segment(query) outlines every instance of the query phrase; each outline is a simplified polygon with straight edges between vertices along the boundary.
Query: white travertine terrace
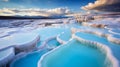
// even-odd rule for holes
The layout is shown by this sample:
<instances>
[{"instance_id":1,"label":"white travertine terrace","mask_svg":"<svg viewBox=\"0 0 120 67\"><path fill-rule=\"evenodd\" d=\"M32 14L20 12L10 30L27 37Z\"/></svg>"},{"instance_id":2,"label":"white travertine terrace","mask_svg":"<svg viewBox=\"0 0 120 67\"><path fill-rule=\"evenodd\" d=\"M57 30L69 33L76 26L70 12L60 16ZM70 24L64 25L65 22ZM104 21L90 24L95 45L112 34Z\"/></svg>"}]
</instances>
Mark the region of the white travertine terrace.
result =
<instances>
[{"instance_id":1,"label":"white travertine terrace","mask_svg":"<svg viewBox=\"0 0 120 67\"><path fill-rule=\"evenodd\" d=\"M48 52L42 55L37 64L37 67L41 67L41 62L44 58L45 57L54 51L55 51L59 48L65 45L61 45ZM66 44L72 40L72 37L70 40L63 44Z\"/></svg>"},{"instance_id":2,"label":"white travertine terrace","mask_svg":"<svg viewBox=\"0 0 120 67\"><path fill-rule=\"evenodd\" d=\"M37 47L37 50L42 49L46 47L48 42L51 40L56 38L56 36L52 36L54 37L51 37L45 40L41 45L42 46ZM48 49L50 48L48 47L47 47Z\"/></svg>"},{"instance_id":3,"label":"white travertine terrace","mask_svg":"<svg viewBox=\"0 0 120 67\"><path fill-rule=\"evenodd\" d=\"M0 39L0 45L1 43L0 47L1 45L0 49L1 49L11 46L16 47L14 48L19 49L23 50L27 48L26 47L28 48L29 47L30 50L30 47L29 46L33 47L35 46L39 39L39 35L35 33L16 33L18 34L13 34L11 35ZM21 48L22 48L23 49L21 49Z\"/></svg>"},{"instance_id":4,"label":"white travertine terrace","mask_svg":"<svg viewBox=\"0 0 120 67\"><path fill-rule=\"evenodd\" d=\"M109 29L109 32L115 34L120 35L120 33L114 32L113 33L112 29Z\"/></svg>"},{"instance_id":5,"label":"white travertine terrace","mask_svg":"<svg viewBox=\"0 0 120 67\"><path fill-rule=\"evenodd\" d=\"M59 38L60 37L62 33L64 33L63 31L61 34L57 35L57 37L56 38L59 43L64 44L67 42Z\"/></svg>"},{"instance_id":6,"label":"white travertine terrace","mask_svg":"<svg viewBox=\"0 0 120 67\"><path fill-rule=\"evenodd\" d=\"M89 44L88 46L91 46L95 48L98 48L98 50L99 50L106 55L106 61L105 62L107 64L108 67L119 67L119 63L118 60L116 59L112 53L111 49L107 46L101 43L98 42L95 42L95 41L90 41L85 39L80 38L80 37L76 36L74 33L76 33L76 32L86 32L86 33L92 33L92 34L98 35L98 36L103 36L104 37L106 37L110 41L109 39L110 39L109 37L112 37L111 34L108 33L104 33L104 32L97 31L95 32L95 31L90 31L90 30L83 30L82 29L80 30L80 29L76 29L75 27L72 31L73 34L72 34L72 38L75 39L81 42L81 43L88 43L86 45ZM42 58L39 60L39 62L38 62L38 67L41 67L41 61L43 60L45 56L52 52L51 51L43 55ZM60 42L61 44L64 44L67 43L68 41L66 42L58 37L60 36L60 34L56 38L58 42ZM53 51L58 48L53 49ZM118 40L115 40L118 41ZM59 48L59 47L58 47Z\"/></svg>"},{"instance_id":7,"label":"white travertine terrace","mask_svg":"<svg viewBox=\"0 0 120 67\"><path fill-rule=\"evenodd\" d=\"M99 50L106 55L106 62L108 66L109 67L119 67L119 63L117 59L113 56L111 49L107 46L98 42L87 40L77 36L74 34L73 33L72 38L73 38L81 42L82 43L88 43L85 45L89 44L87 45L90 46L98 48L98 50Z\"/></svg>"},{"instance_id":8,"label":"white travertine terrace","mask_svg":"<svg viewBox=\"0 0 120 67\"><path fill-rule=\"evenodd\" d=\"M112 35L109 35L107 38L108 40L114 43L119 44L120 44L120 38L117 38Z\"/></svg>"},{"instance_id":9,"label":"white travertine terrace","mask_svg":"<svg viewBox=\"0 0 120 67\"><path fill-rule=\"evenodd\" d=\"M0 53L8 50L11 52L7 53L9 52L0 54L5 56L1 57L3 58L1 59L0 60L1 61L3 62L0 62L0 66L5 65L10 62L10 59L14 58L15 55L13 54L18 53L24 51L26 52L31 51L36 48L36 44L37 44L40 38L40 36L38 34L34 33L15 33L17 34L13 34L9 36L1 38L0 41Z\"/></svg>"},{"instance_id":10,"label":"white travertine terrace","mask_svg":"<svg viewBox=\"0 0 120 67\"><path fill-rule=\"evenodd\" d=\"M99 31L95 30L97 31L87 30L81 29L73 28L70 30L74 32L72 33L78 32L82 32L91 33L96 35L105 37L110 41L117 44L120 44L120 38L117 38L112 35L113 34L107 33L106 33Z\"/></svg>"},{"instance_id":11,"label":"white travertine terrace","mask_svg":"<svg viewBox=\"0 0 120 67\"><path fill-rule=\"evenodd\" d=\"M3 67L13 59L15 55L14 48L12 47L2 50L0 50L0 67Z\"/></svg>"},{"instance_id":12,"label":"white travertine terrace","mask_svg":"<svg viewBox=\"0 0 120 67\"><path fill-rule=\"evenodd\" d=\"M85 26L94 26L92 27L96 26L94 27L100 27L96 25L100 25L101 26L102 24L103 28L102 26L103 29L105 25L106 26L110 28L119 28L120 27L120 23L118 22L120 22L119 18L120 20L119 16L118 18L116 18L112 17L114 18L109 18L97 19L90 21L86 22L82 22L82 25Z\"/></svg>"},{"instance_id":13,"label":"white travertine terrace","mask_svg":"<svg viewBox=\"0 0 120 67\"><path fill-rule=\"evenodd\" d=\"M50 19L48 20L39 20L35 21L28 25L28 28L26 24L24 27L23 29L23 27L19 29L18 27L18 29L14 28L10 30L11 29L7 29L6 32L1 35L0 36L0 51L7 50L10 48L12 49L10 50L14 49L16 50L12 52L14 53L11 53L11 57L8 56L8 58L14 57L14 55L15 51L17 52L25 51L29 51L35 48L36 47L36 43L38 42L40 38L39 35L32 32L30 32L29 31L36 29L38 27L39 29L39 27L41 28L46 27L43 24L43 27L39 24L48 23L58 23L63 22L68 23L68 20L62 19L62 22L61 19L51 21L53 20ZM103 44L96 42L92 42L87 40L81 39L75 35L73 35L73 38L79 40L81 42L89 43L92 44L88 46L91 46L99 48L100 51L101 49L101 52L105 53L107 57L107 61L109 64L109 61L111 65L114 65L111 67L119 67L118 64L118 63L117 59L113 56L111 51L110 48ZM79 29L74 29L74 31L72 32L76 33L78 31L82 32L86 32L98 35L98 36L102 36L106 37L109 41L119 44L120 44L120 40L119 38L115 38L115 37L107 33L105 33L98 31L83 30L81 29L77 30ZM67 40L67 42L59 38L60 35L61 37L61 34L59 34L56 38L58 42L61 42L59 43L64 44L68 42ZM45 47L45 43L46 45L48 41L52 39L51 37L50 39L49 39L44 42L44 46L43 46L39 48L38 46L38 49L42 49L40 48ZM51 24L56 27L60 27L60 24ZM43 56L45 56L46 54L45 55L44 54L40 60L39 59L38 66L39 67L40 67L39 64L40 65L39 63L42 58L43 60ZM84 25L85 24L89 26L89 24L91 25L91 23L87 23L85 21ZM19 41L22 40L26 39L26 38L28 39L24 41ZM6 64L9 63L5 61L4 63ZM23 33L19 33L21 30ZM17 35L19 36L18 39L17 37L16 39ZM54 50L58 48L58 47L54 49L52 50ZM0 62L0 63L4 64L1 61ZM47 53L47 54L50 53L51 51ZM26 33L24 32L27 32L29 32L29 33ZM71 23L74 22L73 20ZM23 34L21 35L19 35L19 34ZM24 36L22 38L22 35ZM15 32L16 34L13 33ZM31 36L30 38L28 37ZM108 67L110 67L109 65ZM96 21L95 22L96 24ZM104 22L105 24L105 21ZM62 24L61 25L62 27ZM10 34L11 33L13 34ZM7 41L4 41L5 40ZM1 64L0 66L1 67Z\"/></svg>"},{"instance_id":14,"label":"white travertine terrace","mask_svg":"<svg viewBox=\"0 0 120 67\"><path fill-rule=\"evenodd\" d=\"M107 46L98 42L93 41L95 42L87 40L86 40L79 37L74 34L72 34L72 38L68 41L65 43L63 43L63 40L62 43L64 44L65 44L72 40L73 39L75 39L81 42L81 43L85 43L85 45L90 46L92 46L94 48L98 48L98 50L99 50L106 55L106 59L105 63L106 63L108 67L119 67L119 65L118 61L113 55L111 49ZM60 45L62 46L59 46L54 49L53 50L48 52L42 56L38 62L38 67L41 67L41 63L44 58L51 53L57 49L65 45ZM61 41L61 40L60 39L60 41Z\"/></svg>"}]
</instances>

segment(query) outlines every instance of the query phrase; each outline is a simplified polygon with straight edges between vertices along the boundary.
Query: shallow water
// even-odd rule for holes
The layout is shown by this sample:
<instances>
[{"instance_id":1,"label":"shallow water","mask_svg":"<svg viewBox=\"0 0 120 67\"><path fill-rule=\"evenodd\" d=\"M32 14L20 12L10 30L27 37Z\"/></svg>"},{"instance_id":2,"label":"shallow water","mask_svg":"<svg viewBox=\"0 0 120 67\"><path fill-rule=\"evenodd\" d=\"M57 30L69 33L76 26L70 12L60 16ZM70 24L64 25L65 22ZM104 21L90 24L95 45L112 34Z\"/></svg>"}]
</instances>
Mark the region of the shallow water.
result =
<instances>
[{"instance_id":1,"label":"shallow water","mask_svg":"<svg viewBox=\"0 0 120 67\"><path fill-rule=\"evenodd\" d=\"M31 53L24 57L22 57L16 61L11 64L11 67L37 67L38 60L40 59L42 55L51 50L48 50L46 47L44 48L40 51L38 50L39 51L35 51ZM49 41L47 45L51 47L54 47L52 46L56 47L60 45L59 41L58 43L56 39L53 39ZM41 45L41 42L39 42L38 45Z\"/></svg>"},{"instance_id":2,"label":"shallow water","mask_svg":"<svg viewBox=\"0 0 120 67\"><path fill-rule=\"evenodd\" d=\"M112 31L120 34L120 29L113 29Z\"/></svg>"},{"instance_id":3,"label":"shallow water","mask_svg":"<svg viewBox=\"0 0 120 67\"><path fill-rule=\"evenodd\" d=\"M61 34L60 34L59 38L64 41L66 42L69 41L70 37L71 39L71 32L72 31L68 30L66 31Z\"/></svg>"},{"instance_id":4,"label":"shallow water","mask_svg":"<svg viewBox=\"0 0 120 67\"><path fill-rule=\"evenodd\" d=\"M12 63L10 67L37 67L37 63L40 58L44 53L48 52L48 50L44 49L44 50L33 52L24 57L19 59L13 63Z\"/></svg>"},{"instance_id":5,"label":"shallow water","mask_svg":"<svg viewBox=\"0 0 120 67\"><path fill-rule=\"evenodd\" d=\"M55 39L53 39L51 40L46 44L50 47L56 47L60 45L60 43Z\"/></svg>"},{"instance_id":6,"label":"shallow water","mask_svg":"<svg viewBox=\"0 0 120 67\"><path fill-rule=\"evenodd\" d=\"M118 35L114 34L113 37L118 38L120 39L120 35Z\"/></svg>"},{"instance_id":7,"label":"shallow water","mask_svg":"<svg viewBox=\"0 0 120 67\"><path fill-rule=\"evenodd\" d=\"M44 67L104 67L105 56L99 51L97 49L86 46L75 40L72 40L72 41L65 45L59 48L54 51L53 51L49 54L45 56L41 63L41 66Z\"/></svg>"},{"instance_id":8,"label":"shallow water","mask_svg":"<svg viewBox=\"0 0 120 67\"><path fill-rule=\"evenodd\" d=\"M108 41L105 37L102 37L92 34L80 32L79 32L77 33L76 34L76 35L82 38L87 40L94 41L101 43L108 46L112 51L114 56L119 60L120 60L120 52L119 54L120 50L120 45L116 44L113 43Z\"/></svg>"},{"instance_id":9,"label":"shallow water","mask_svg":"<svg viewBox=\"0 0 120 67\"><path fill-rule=\"evenodd\" d=\"M38 33L40 36L40 40L43 41L51 37L56 36L61 33L69 29L63 28L59 28L49 27L47 28L37 29L32 32L34 32Z\"/></svg>"}]
</instances>

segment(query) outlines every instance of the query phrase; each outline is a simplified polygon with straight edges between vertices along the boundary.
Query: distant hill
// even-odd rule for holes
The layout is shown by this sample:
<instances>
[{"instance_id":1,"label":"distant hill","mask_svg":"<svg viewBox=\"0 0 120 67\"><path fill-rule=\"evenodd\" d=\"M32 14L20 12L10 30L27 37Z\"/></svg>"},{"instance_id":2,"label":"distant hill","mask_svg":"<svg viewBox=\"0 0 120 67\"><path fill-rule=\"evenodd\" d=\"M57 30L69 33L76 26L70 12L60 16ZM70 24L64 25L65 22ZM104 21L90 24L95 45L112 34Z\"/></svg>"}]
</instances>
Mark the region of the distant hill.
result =
<instances>
[{"instance_id":1,"label":"distant hill","mask_svg":"<svg viewBox=\"0 0 120 67\"><path fill-rule=\"evenodd\" d=\"M40 16L0 16L0 19L52 19L65 18L69 18L65 16L52 16L48 17Z\"/></svg>"}]
</instances>

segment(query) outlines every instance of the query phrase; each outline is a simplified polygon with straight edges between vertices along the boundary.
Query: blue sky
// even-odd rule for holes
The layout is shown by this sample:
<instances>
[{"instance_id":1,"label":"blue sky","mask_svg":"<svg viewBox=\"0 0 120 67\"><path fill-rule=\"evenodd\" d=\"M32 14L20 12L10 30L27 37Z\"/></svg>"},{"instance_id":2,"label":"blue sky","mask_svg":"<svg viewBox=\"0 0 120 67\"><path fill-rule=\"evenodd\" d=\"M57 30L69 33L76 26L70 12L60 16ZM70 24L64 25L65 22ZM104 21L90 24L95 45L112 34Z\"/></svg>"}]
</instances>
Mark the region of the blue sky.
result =
<instances>
[{"instance_id":1,"label":"blue sky","mask_svg":"<svg viewBox=\"0 0 120 67\"><path fill-rule=\"evenodd\" d=\"M61 7L67 7L68 8L72 11L78 12L81 11L80 7L83 6L87 5L89 2L93 2L96 0L0 0L0 9L5 8L34 8L47 9L51 9Z\"/></svg>"},{"instance_id":2,"label":"blue sky","mask_svg":"<svg viewBox=\"0 0 120 67\"><path fill-rule=\"evenodd\" d=\"M60 15L64 15L72 13L80 12L83 13L88 12L92 11L90 12L96 12L94 11L99 12L120 12L120 0L0 0L0 15L9 16L16 16L18 15L27 16L25 15L30 16L49 16Z\"/></svg>"}]
</instances>

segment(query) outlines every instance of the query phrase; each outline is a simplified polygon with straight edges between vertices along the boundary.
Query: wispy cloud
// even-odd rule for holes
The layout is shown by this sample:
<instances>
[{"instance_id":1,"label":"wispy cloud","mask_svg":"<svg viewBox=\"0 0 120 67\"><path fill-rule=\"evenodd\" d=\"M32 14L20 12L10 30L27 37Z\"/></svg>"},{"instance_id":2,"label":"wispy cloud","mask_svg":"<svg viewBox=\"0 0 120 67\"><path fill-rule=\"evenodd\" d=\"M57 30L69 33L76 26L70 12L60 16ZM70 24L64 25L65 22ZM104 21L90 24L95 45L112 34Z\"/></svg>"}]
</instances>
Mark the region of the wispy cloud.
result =
<instances>
[{"instance_id":1,"label":"wispy cloud","mask_svg":"<svg viewBox=\"0 0 120 67\"><path fill-rule=\"evenodd\" d=\"M0 15L9 16L17 16L15 15L24 16L55 16L64 15L70 13L70 10L67 8L61 8L47 9L40 9L36 8L26 9L21 9L11 8L13 9L7 8L2 8L4 9L0 9Z\"/></svg>"},{"instance_id":2,"label":"wispy cloud","mask_svg":"<svg viewBox=\"0 0 120 67\"><path fill-rule=\"evenodd\" d=\"M10 0L1 0L4 2L8 2Z\"/></svg>"},{"instance_id":3,"label":"wispy cloud","mask_svg":"<svg viewBox=\"0 0 120 67\"><path fill-rule=\"evenodd\" d=\"M86 10L92 10L105 11L109 11L116 12L120 12L120 0L98 0L93 3L88 3L88 5L80 7L83 9Z\"/></svg>"}]
</instances>

